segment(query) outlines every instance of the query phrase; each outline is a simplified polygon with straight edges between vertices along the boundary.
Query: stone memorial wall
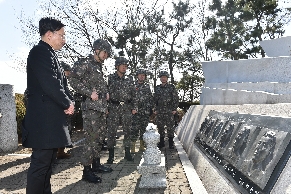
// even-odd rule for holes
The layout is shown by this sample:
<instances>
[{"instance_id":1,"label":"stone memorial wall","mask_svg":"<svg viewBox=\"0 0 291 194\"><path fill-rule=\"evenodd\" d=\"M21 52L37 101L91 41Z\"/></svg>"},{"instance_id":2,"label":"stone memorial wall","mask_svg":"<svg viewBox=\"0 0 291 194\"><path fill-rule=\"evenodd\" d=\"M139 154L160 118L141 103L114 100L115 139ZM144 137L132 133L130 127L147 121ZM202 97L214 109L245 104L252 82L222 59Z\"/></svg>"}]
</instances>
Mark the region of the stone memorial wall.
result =
<instances>
[{"instance_id":1,"label":"stone memorial wall","mask_svg":"<svg viewBox=\"0 0 291 194\"><path fill-rule=\"evenodd\" d=\"M176 133L207 192L211 194L221 193L276 194L284 194L291 193L291 162L290 158L291 150L291 89L291 41L291 37L276 40L262 41L261 45L266 51L269 57L258 59L203 62L202 65L205 81L200 99L200 105L191 106L176 129Z\"/></svg>"},{"instance_id":2,"label":"stone memorial wall","mask_svg":"<svg viewBox=\"0 0 291 194\"><path fill-rule=\"evenodd\" d=\"M219 105L209 105L205 106L201 105L191 106L183 118L176 130L177 136L180 141L204 186L208 193L252 193L261 194L265 193L280 194L291 193L291 178L290 180L291 164L290 156L291 148L290 144L291 134L291 104L267 104L227 105L223 106Z\"/></svg>"},{"instance_id":3,"label":"stone memorial wall","mask_svg":"<svg viewBox=\"0 0 291 194\"><path fill-rule=\"evenodd\" d=\"M217 167L223 173L231 180L242 193L269 193L276 181L290 156L289 151L291 144L289 145L291 138L291 130L287 127L291 125L291 118L272 117L270 116L233 113L227 113L214 111L210 111L208 115L204 120L194 140L194 142L209 158Z\"/></svg>"}]
</instances>

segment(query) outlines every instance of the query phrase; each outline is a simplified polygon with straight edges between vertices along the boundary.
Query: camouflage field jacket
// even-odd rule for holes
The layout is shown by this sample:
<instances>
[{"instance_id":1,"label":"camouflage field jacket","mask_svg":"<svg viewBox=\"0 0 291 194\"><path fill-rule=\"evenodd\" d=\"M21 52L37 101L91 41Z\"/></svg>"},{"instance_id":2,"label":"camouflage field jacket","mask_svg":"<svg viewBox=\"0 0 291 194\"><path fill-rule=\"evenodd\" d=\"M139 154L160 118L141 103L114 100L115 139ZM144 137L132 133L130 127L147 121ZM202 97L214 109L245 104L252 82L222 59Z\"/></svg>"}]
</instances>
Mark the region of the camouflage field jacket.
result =
<instances>
[{"instance_id":1,"label":"camouflage field jacket","mask_svg":"<svg viewBox=\"0 0 291 194\"><path fill-rule=\"evenodd\" d=\"M107 112L107 105L106 94L109 93L106 81L105 82L104 76L102 70L102 64L96 61L92 55L87 58L82 59L76 62L73 67L71 73L69 77L69 81L71 86L76 92L81 94L83 99L82 106L82 110L94 110L102 112ZM91 95L94 90L98 93L99 99L95 101L91 100Z\"/></svg>"},{"instance_id":2,"label":"camouflage field jacket","mask_svg":"<svg viewBox=\"0 0 291 194\"><path fill-rule=\"evenodd\" d=\"M159 113L168 113L172 111L176 111L178 107L179 103L179 100L177 90L176 90L174 85L166 83L168 84L162 85L157 85L155 89L154 99L155 111L157 111Z\"/></svg>"},{"instance_id":3,"label":"camouflage field jacket","mask_svg":"<svg viewBox=\"0 0 291 194\"><path fill-rule=\"evenodd\" d=\"M128 107L128 105L130 109L137 109L136 98L136 94L134 84L132 77L128 76L124 75L126 76L121 77L115 72L114 74L110 74L108 77L108 84L110 99L109 101L110 109L119 102L124 102L124 105Z\"/></svg>"},{"instance_id":4,"label":"camouflage field jacket","mask_svg":"<svg viewBox=\"0 0 291 194\"><path fill-rule=\"evenodd\" d=\"M138 110L138 114L144 114L149 115L153 108L154 108L154 104L153 97L150 87L148 83L141 83L141 84L136 81L135 83L136 95Z\"/></svg>"}]
</instances>

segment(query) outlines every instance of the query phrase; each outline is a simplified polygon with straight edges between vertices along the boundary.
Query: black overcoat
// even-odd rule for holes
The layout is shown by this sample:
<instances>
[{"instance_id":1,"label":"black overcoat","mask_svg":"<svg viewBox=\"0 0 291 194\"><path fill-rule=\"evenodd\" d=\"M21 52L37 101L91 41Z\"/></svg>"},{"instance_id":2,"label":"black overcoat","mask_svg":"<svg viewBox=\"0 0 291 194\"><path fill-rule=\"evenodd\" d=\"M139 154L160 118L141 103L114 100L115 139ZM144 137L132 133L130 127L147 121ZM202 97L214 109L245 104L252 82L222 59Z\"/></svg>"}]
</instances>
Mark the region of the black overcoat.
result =
<instances>
[{"instance_id":1,"label":"black overcoat","mask_svg":"<svg viewBox=\"0 0 291 194\"><path fill-rule=\"evenodd\" d=\"M64 112L64 110L68 109L72 101L72 99L67 86L67 81L63 71L60 65L56 54L50 45L41 40L37 45L32 48L27 59L27 88L28 92L27 96L28 98L26 113L23 123L22 130L22 142L24 147L30 148L47 149L63 147L71 144L67 123L67 116Z\"/></svg>"}]
</instances>

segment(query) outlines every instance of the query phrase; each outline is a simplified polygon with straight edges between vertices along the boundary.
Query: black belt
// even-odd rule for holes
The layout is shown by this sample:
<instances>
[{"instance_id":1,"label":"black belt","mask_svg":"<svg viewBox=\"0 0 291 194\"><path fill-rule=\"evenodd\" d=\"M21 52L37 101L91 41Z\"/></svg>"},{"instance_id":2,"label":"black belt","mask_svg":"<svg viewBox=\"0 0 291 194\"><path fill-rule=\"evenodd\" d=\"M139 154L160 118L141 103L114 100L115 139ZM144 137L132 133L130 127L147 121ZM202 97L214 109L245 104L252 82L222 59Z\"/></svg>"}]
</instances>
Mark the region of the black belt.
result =
<instances>
[{"instance_id":1,"label":"black belt","mask_svg":"<svg viewBox=\"0 0 291 194\"><path fill-rule=\"evenodd\" d=\"M98 99L106 99L107 97L107 93L98 93Z\"/></svg>"},{"instance_id":2,"label":"black belt","mask_svg":"<svg viewBox=\"0 0 291 194\"><path fill-rule=\"evenodd\" d=\"M110 100L111 103L116 105L120 105L127 104L131 103L132 100L120 101Z\"/></svg>"}]
</instances>

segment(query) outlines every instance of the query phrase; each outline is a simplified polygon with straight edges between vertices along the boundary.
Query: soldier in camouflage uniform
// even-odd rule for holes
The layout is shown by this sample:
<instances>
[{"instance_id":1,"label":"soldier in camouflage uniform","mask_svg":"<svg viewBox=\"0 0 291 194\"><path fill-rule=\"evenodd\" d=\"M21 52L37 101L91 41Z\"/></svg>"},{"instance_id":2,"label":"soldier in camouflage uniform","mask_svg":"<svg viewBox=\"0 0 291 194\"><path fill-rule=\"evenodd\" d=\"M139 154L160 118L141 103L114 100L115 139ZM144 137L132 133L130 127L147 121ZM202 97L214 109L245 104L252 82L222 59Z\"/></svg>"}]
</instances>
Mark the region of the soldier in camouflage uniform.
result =
<instances>
[{"instance_id":1,"label":"soldier in camouflage uniform","mask_svg":"<svg viewBox=\"0 0 291 194\"><path fill-rule=\"evenodd\" d=\"M107 134L106 121L106 115L108 111L107 106L107 100L109 100L109 93L105 79L102 70L102 65L105 59L107 59L112 53L110 43L105 40L98 39L93 43L94 55L90 55L88 58L81 59L74 64L69 80L71 85L76 92L82 94L83 98L82 107L83 125L85 132L85 144L83 147L83 154L81 162L84 167L83 174L83 179L89 182L97 183L101 182L101 178L94 174L94 172L111 172L113 169L100 164L100 154L103 140Z\"/></svg>"},{"instance_id":2,"label":"soldier in camouflage uniform","mask_svg":"<svg viewBox=\"0 0 291 194\"><path fill-rule=\"evenodd\" d=\"M137 77L137 79L135 82L136 95L136 99L138 107L137 109L137 113L133 115L132 129L131 133L132 139L131 149L131 153L135 153L135 143L139 138L140 142L140 146L139 150L144 152L144 146L143 135L149 122L149 118L153 108L153 97L149 84L145 82L147 73L146 74L146 70L142 69L138 69L136 73Z\"/></svg>"},{"instance_id":3,"label":"soldier in camouflage uniform","mask_svg":"<svg viewBox=\"0 0 291 194\"><path fill-rule=\"evenodd\" d=\"M130 151L130 147L131 143L130 136L132 120L132 114L136 114L135 97L135 90L132 78L125 75L127 68L128 64L128 60L123 57L118 57L120 58L116 58L115 63L116 73L109 75L108 80L108 84L110 97L108 110L109 108L108 120L107 125L108 123L108 132L107 145L109 152L109 157L106 163L112 164L114 160L114 147L116 144L116 134L121 122L124 134L124 139L123 143L125 148L125 159L129 161L133 161Z\"/></svg>"},{"instance_id":4,"label":"soldier in camouflage uniform","mask_svg":"<svg viewBox=\"0 0 291 194\"><path fill-rule=\"evenodd\" d=\"M71 136L74 128L76 128L76 121L78 116L80 115L77 115L82 113L80 113L82 98L81 94L77 93L70 85L71 84L68 84L69 86L68 90L70 91L73 97L75 104L75 110L73 115L68 115L68 128ZM63 62L61 62L61 65L64 71L66 77L70 77L68 76L70 75L72 70L71 66ZM71 148L73 147L71 146L66 146ZM80 118L81 121L79 122L82 122L82 118ZM82 117L81 114L80 117Z\"/></svg>"},{"instance_id":5,"label":"soldier in camouflage uniform","mask_svg":"<svg viewBox=\"0 0 291 194\"><path fill-rule=\"evenodd\" d=\"M57 157L57 159L68 159L72 156L71 155L65 152L65 147L60 147L62 148L58 148ZM71 67L67 64L63 62L60 62L61 65L64 71L65 76L68 77L70 73L71 69ZM72 134L72 128L71 121L72 115L65 115L67 116L67 120L68 128L70 135ZM70 93L72 97L72 90L68 87L68 90ZM69 147L73 146L71 145L69 146L67 147ZM68 83L66 85L68 86Z\"/></svg>"},{"instance_id":6,"label":"soldier in camouflage uniform","mask_svg":"<svg viewBox=\"0 0 291 194\"><path fill-rule=\"evenodd\" d=\"M170 84L167 83L169 76L169 75L167 71L162 71L159 73L159 77L162 84L156 86L155 91L154 97L155 107L154 114L156 114L156 122L159 134L160 134L160 141L158 147L161 148L165 146L164 142L165 134L165 129L167 130L167 134L169 142L169 148L172 149L174 148L174 144L173 140L174 136L174 127L175 123L174 116L176 114L179 103L178 93L177 92L174 85Z\"/></svg>"},{"instance_id":7,"label":"soldier in camouflage uniform","mask_svg":"<svg viewBox=\"0 0 291 194\"><path fill-rule=\"evenodd\" d=\"M69 76L71 72L71 68L70 65L67 64L63 62L60 62L62 67L64 71L65 76L68 78L68 76ZM72 128L73 128L71 123L72 117L72 115L68 115L67 118L68 116L68 122L67 120L68 128L68 129L70 133L71 136L72 134ZM72 88L70 87L68 87L68 90L73 97L73 93L74 93Z\"/></svg>"}]
</instances>

